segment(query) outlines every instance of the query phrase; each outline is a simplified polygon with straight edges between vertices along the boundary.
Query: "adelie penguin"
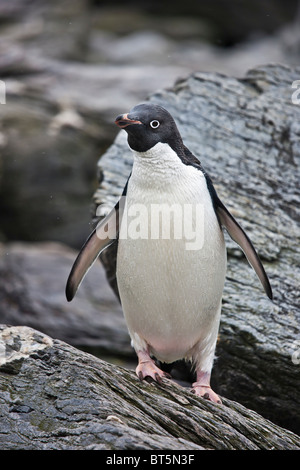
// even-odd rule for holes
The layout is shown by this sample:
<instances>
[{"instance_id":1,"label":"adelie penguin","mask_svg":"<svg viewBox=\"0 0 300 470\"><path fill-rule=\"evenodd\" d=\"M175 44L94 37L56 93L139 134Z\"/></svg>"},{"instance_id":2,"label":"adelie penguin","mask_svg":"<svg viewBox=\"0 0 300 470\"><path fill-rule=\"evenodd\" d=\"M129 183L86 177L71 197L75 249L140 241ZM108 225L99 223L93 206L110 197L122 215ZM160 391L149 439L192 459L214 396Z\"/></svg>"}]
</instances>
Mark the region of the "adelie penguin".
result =
<instances>
[{"instance_id":1,"label":"adelie penguin","mask_svg":"<svg viewBox=\"0 0 300 470\"><path fill-rule=\"evenodd\" d=\"M85 243L74 264L67 283L66 294L69 301L73 298L85 274L103 250L117 239L118 245L116 267L116 278L122 306L132 343L138 358L136 372L141 381L148 376L158 382L169 375L156 365L154 358L166 364L181 359L192 361L196 374L196 381L192 385L194 393L217 403L222 401L209 385L219 327L222 296L226 271L226 250L222 228L226 229L234 241L240 246L256 273L268 297L272 300L272 290L263 266L249 238L219 198L210 178L204 170L200 162L184 144L174 120L167 110L155 104L139 104L128 113L118 116L115 123L127 132L129 146L133 152L133 168L123 192L125 199L123 214L129 214L132 207L142 205L146 209L145 214L149 214L153 205L176 205L180 207L202 207L202 226L197 228L202 231L202 245L196 249L187 249L188 238L174 236L174 229L170 237L120 237L125 220L119 215L121 204L117 205L101 222ZM100 230L109 226L111 233L99 238ZM191 211L191 225L196 226L196 211ZM144 224L150 224L149 218L145 217Z\"/></svg>"}]
</instances>

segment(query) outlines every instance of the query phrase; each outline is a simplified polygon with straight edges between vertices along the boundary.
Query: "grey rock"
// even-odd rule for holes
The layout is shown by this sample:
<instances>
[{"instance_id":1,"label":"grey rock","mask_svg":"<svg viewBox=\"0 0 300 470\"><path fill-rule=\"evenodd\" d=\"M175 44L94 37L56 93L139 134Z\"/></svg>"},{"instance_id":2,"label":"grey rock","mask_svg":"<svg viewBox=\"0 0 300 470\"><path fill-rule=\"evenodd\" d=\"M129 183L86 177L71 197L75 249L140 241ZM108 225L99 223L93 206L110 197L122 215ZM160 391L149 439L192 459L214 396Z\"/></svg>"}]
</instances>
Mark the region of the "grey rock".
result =
<instances>
[{"instance_id":1,"label":"grey rock","mask_svg":"<svg viewBox=\"0 0 300 470\"><path fill-rule=\"evenodd\" d=\"M229 259L227 277L223 300L223 310L216 362L213 373L214 384L222 395L240 402L278 423L300 433L300 411L299 363L292 359L299 355L300 338L299 333L300 310L299 293L300 264L299 239L300 176L299 167L300 145L300 106L292 102L292 83L299 78L300 69L276 64L259 67L248 72L245 77L238 79L214 73L196 73L185 79L179 80L172 89L160 91L151 96L150 100L167 108L175 118L186 145L199 157L205 170L210 174L221 198L249 234L263 261L270 278L274 293L273 303L266 298L254 273L235 244L227 237ZM132 155L127 145L125 132L121 131L108 151L99 159L100 185L94 196L94 215L99 204L114 204L118 199L132 166ZM107 268L110 284L116 291L116 284L112 275L115 262L115 253L113 249L107 249L102 259Z\"/></svg>"},{"instance_id":2,"label":"grey rock","mask_svg":"<svg viewBox=\"0 0 300 470\"><path fill-rule=\"evenodd\" d=\"M133 355L127 330L120 305L107 282L104 269L99 262L95 264L75 299L71 304L67 302L65 296L65 286L72 265L76 257L77 253L64 245L56 243L44 243L36 244L15 243L7 245L2 245L0 252L0 323L6 323L12 325L25 325L72 344L100 354L104 357L108 356L117 358L120 362Z\"/></svg>"},{"instance_id":3,"label":"grey rock","mask_svg":"<svg viewBox=\"0 0 300 470\"><path fill-rule=\"evenodd\" d=\"M28 327L12 327L0 325L0 450L190 450L194 452L205 449L241 450L300 449L300 440L298 436L276 425L238 404L225 399L224 405L220 406L194 396L187 390L169 381L160 386L139 382L134 372L106 363L63 342L52 338Z\"/></svg>"}]
</instances>

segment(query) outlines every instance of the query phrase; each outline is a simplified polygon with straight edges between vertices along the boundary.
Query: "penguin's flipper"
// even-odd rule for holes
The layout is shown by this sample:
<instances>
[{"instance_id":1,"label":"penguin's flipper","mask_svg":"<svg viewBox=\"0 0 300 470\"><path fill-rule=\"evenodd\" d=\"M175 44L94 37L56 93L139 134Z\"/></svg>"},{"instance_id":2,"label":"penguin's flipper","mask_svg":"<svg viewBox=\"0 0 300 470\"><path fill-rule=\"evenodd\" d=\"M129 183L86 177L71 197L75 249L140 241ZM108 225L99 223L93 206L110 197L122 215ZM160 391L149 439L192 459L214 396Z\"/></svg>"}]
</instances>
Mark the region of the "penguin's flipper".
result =
<instances>
[{"instance_id":1,"label":"penguin's flipper","mask_svg":"<svg viewBox=\"0 0 300 470\"><path fill-rule=\"evenodd\" d=\"M216 206L216 211L218 215L219 219L221 223L226 229L231 237L241 248L245 254L248 261L255 271L268 297L271 299L273 298L272 291L268 277L266 273L259 257L251 241L247 235L222 202L218 198Z\"/></svg>"},{"instance_id":2,"label":"penguin's flipper","mask_svg":"<svg viewBox=\"0 0 300 470\"><path fill-rule=\"evenodd\" d=\"M71 301L74 297L85 275L92 266L102 251L114 242L118 236L119 226L118 228L119 214L119 202L112 211L103 219L99 222L95 230L90 235L83 246L74 263L67 281L66 288L66 297L68 301Z\"/></svg>"}]
</instances>

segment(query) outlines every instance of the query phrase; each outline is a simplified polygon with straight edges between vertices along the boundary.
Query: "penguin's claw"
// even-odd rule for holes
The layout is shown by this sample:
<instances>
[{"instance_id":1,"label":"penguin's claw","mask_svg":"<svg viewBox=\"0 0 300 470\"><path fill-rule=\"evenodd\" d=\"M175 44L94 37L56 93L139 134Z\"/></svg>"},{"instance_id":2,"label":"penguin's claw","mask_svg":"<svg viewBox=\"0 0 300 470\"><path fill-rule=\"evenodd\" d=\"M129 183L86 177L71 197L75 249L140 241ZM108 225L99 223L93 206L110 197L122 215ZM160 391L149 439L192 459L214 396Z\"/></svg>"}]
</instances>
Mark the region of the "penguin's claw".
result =
<instances>
[{"instance_id":1,"label":"penguin's claw","mask_svg":"<svg viewBox=\"0 0 300 470\"><path fill-rule=\"evenodd\" d=\"M171 378L170 374L167 373L158 368L152 360L150 358L150 360L139 362L139 363L136 369L136 373L140 381L144 380L145 379L150 378L154 381L160 384L162 383L163 378Z\"/></svg>"},{"instance_id":2,"label":"penguin's claw","mask_svg":"<svg viewBox=\"0 0 300 470\"><path fill-rule=\"evenodd\" d=\"M209 385L198 384L197 382L193 384L193 386L192 393L203 398L218 404L222 404L222 402L219 396L213 391Z\"/></svg>"}]
</instances>

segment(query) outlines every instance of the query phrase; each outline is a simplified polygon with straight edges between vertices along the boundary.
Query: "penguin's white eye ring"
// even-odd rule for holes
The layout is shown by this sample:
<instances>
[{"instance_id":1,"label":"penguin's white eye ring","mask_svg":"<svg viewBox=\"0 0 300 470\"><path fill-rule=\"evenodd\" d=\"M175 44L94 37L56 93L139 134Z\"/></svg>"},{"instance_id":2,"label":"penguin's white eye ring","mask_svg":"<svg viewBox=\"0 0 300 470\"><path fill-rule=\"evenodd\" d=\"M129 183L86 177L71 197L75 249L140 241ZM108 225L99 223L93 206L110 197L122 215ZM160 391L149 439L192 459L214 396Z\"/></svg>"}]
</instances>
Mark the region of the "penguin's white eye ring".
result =
<instances>
[{"instance_id":1,"label":"penguin's white eye ring","mask_svg":"<svg viewBox=\"0 0 300 470\"><path fill-rule=\"evenodd\" d=\"M160 122L158 120L154 120L150 122L150 126L154 129L158 128L160 126Z\"/></svg>"}]
</instances>

